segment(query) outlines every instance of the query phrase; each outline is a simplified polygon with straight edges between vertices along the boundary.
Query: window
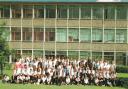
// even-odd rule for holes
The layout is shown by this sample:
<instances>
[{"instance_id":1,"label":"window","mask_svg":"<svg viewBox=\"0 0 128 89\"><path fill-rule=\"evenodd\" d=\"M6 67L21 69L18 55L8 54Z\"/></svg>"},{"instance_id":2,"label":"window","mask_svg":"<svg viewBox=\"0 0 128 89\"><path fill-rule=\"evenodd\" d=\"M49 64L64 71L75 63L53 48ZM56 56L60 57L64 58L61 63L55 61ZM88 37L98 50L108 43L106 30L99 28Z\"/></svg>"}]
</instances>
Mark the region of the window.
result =
<instances>
[{"instance_id":1,"label":"window","mask_svg":"<svg viewBox=\"0 0 128 89\"><path fill-rule=\"evenodd\" d=\"M69 19L74 19L79 18L79 6L75 6L71 5L73 6L69 6Z\"/></svg>"},{"instance_id":2,"label":"window","mask_svg":"<svg viewBox=\"0 0 128 89\"><path fill-rule=\"evenodd\" d=\"M55 29L53 28L46 28L45 31L45 41L55 41Z\"/></svg>"},{"instance_id":3,"label":"window","mask_svg":"<svg viewBox=\"0 0 128 89\"><path fill-rule=\"evenodd\" d=\"M126 43L127 41L127 30L125 29L117 29L116 32L116 43Z\"/></svg>"},{"instance_id":4,"label":"window","mask_svg":"<svg viewBox=\"0 0 128 89\"><path fill-rule=\"evenodd\" d=\"M51 5L47 5L46 8L46 18L56 18L56 6Z\"/></svg>"},{"instance_id":5,"label":"window","mask_svg":"<svg viewBox=\"0 0 128 89\"><path fill-rule=\"evenodd\" d=\"M115 40L115 30L113 29L104 29L104 42L109 43L110 42L114 42Z\"/></svg>"},{"instance_id":6,"label":"window","mask_svg":"<svg viewBox=\"0 0 128 89\"><path fill-rule=\"evenodd\" d=\"M33 50L33 55L36 57L43 57L43 50Z\"/></svg>"},{"instance_id":7,"label":"window","mask_svg":"<svg viewBox=\"0 0 128 89\"><path fill-rule=\"evenodd\" d=\"M92 59L95 60L101 60L102 58L102 52L92 52Z\"/></svg>"},{"instance_id":8,"label":"window","mask_svg":"<svg viewBox=\"0 0 128 89\"><path fill-rule=\"evenodd\" d=\"M44 6L34 6L34 17L37 18L44 18Z\"/></svg>"},{"instance_id":9,"label":"window","mask_svg":"<svg viewBox=\"0 0 128 89\"><path fill-rule=\"evenodd\" d=\"M120 19L127 20L127 8L122 6L120 8L120 6L116 8L117 15L117 19Z\"/></svg>"},{"instance_id":10,"label":"window","mask_svg":"<svg viewBox=\"0 0 128 89\"><path fill-rule=\"evenodd\" d=\"M116 55L116 64L119 65L126 65L126 53L122 52L117 52Z\"/></svg>"},{"instance_id":11,"label":"window","mask_svg":"<svg viewBox=\"0 0 128 89\"><path fill-rule=\"evenodd\" d=\"M115 19L115 7L111 6L108 6L104 7L104 19Z\"/></svg>"},{"instance_id":12,"label":"window","mask_svg":"<svg viewBox=\"0 0 128 89\"><path fill-rule=\"evenodd\" d=\"M67 42L67 29L65 28L58 28L57 30L56 37L56 41L59 42Z\"/></svg>"},{"instance_id":13,"label":"window","mask_svg":"<svg viewBox=\"0 0 128 89\"><path fill-rule=\"evenodd\" d=\"M77 28L69 28L68 33L68 41L71 42L75 42L79 41L79 29Z\"/></svg>"},{"instance_id":14,"label":"window","mask_svg":"<svg viewBox=\"0 0 128 89\"><path fill-rule=\"evenodd\" d=\"M55 55L55 51L47 51L46 49L45 54L46 58L51 57L49 56L54 57Z\"/></svg>"},{"instance_id":15,"label":"window","mask_svg":"<svg viewBox=\"0 0 128 89\"><path fill-rule=\"evenodd\" d=\"M44 29L42 28L34 28L34 41L43 41L44 37Z\"/></svg>"},{"instance_id":16,"label":"window","mask_svg":"<svg viewBox=\"0 0 128 89\"><path fill-rule=\"evenodd\" d=\"M22 50L22 51L23 56L27 57L25 56L31 56L32 54L32 50Z\"/></svg>"},{"instance_id":17,"label":"window","mask_svg":"<svg viewBox=\"0 0 128 89\"><path fill-rule=\"evenodd\" d=\"M21 6L12 6L12 18L21 18Z\"/></svg>"},{"instance_id":18,"label":"window","mask_svg":"<svg viewBox=\"0 0 128 89\"><path fill-rule=\"evenodd\" d=\"M103 10L102 6L100 7L93 7L93 19L102 19L103 17Z\"/></svg>"},{"instance_id":19,"label":"window","mask_svg":"<svg viewBox=\"0 0 128 89\"><path fill-rule=\"evenodd\" d=\"M103 32L102 29L93 29L92 32L92 42L102 42L103 33L102 35Z\"/></svg>"},{"instance_id":20,"label":"window","mask_svg":"<svg viewBox=\"0 0 128 89\"><path fill-rule=\"evenodd\" d=\"M114 52L104 52L104 60L108 60L111 64L114 60Z\"/></svg>"},{"instance_id":21,"label":"window","mask_svg":"<svg viewBox=\"0 0 128 89\"><path fill-rule=\"evenodd\" d=\"M74 60L79 58L79 52L77 51L68 51L68 55L69 59Z\"/></svg>"},{"instance_id":22,"label":"window","mask_svg":"<svg viewBox=\"0 0 128 89\"><path fill-rule=\"evenodd\" d=\"M91 42L91 29L89 28L81 28L80 31L80 42Z\"/></svg>"},{"instance_id":23,"label":"window","mask_svg":"<svg viewBox=\"0 0 128 89\"><path fill-rule=\"evenodd\" d=\"M32 41L32 28L23 28L23 41Z\"/></svg>"},{"instance_id":24,"label":"window","mask_svg":"<svg viewBox=\"0 0 128 89\"><path fill-rule=\"evenodd\" d=\"M57 18L67 18L67 6L65 5L60 5L62 6L57 6Z\"/></svg>"},{"instance_id":25,"label":"window","mask_svg":"<svg viewBox=\"0 0 128 89\"><path fill-rule=\"evenodd\" d=\"M56 53L57 57L61 57L62 58L67 57L67 51L56 51Z\"/></svg>"},{"instance_id":26,"label":"window","mask_svg":"<svg viewBox=\"0 0 128 89\"><path fill-rule=\"evenodd\" d=\"M10 6L2 5L0 7L0 18L10 18Z\"/></svg>"},{"instance_id":27,"label":"window","mask_svg":"<svg viewBox=\"0 0 128 89\"><path fill-rule=\"evenodd\" d=\"M33 16L32 15L32 11L33 7L31 6L23 6L23 17L26 18L32 18Z\"/></svg>"},{"instance_id":28,"label":"window","mask_svg":"<svg viewBox=\"0 0 128 89\"><path fill-rule=\"evenodd\" d=\"M81 6L81 19L91 19L91 7L87 6Z\"/></svg>"},{"instance_id":29,"label":"window","mask_svg":"<svg viewBox=\"0 0 128 89\"><path fill-rule=\"evenodd\" d=\"M20 41L21 39L21 28L16 27L12 27L11 29L11 33L12 41Z\"/></svg>"},{"instance_id":30,"label":"window","mask_svg":"<svg viewBox=\"0 0 128 89\"><path fill-rule=\"evenodd\" d=\"M90 56L90 52L86 51L80 51L80 59L88 59Z\"/></svg>"}]
</instances>

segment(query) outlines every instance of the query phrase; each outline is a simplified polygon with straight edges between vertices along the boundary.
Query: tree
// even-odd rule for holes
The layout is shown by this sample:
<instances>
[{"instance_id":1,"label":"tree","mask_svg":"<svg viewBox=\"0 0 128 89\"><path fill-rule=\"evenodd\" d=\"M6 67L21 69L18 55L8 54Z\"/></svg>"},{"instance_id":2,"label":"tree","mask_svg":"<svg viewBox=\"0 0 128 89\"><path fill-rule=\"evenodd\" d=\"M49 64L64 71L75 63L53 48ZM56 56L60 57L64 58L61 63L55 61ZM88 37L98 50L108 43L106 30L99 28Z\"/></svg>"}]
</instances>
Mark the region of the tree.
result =
<instances>
[{"instance_id":1,"label":"tree","mask_svg":"<svg viewBox=\"0 0 128 89\"><path fill-rule=\"evenodd\" d=\"M3 65L8 58L10 54L9 46L7 41L6 41L9 34L9 30L3 27L0 27L0 66L1 74L3 74Z\"/></svg>"}]
</instances>

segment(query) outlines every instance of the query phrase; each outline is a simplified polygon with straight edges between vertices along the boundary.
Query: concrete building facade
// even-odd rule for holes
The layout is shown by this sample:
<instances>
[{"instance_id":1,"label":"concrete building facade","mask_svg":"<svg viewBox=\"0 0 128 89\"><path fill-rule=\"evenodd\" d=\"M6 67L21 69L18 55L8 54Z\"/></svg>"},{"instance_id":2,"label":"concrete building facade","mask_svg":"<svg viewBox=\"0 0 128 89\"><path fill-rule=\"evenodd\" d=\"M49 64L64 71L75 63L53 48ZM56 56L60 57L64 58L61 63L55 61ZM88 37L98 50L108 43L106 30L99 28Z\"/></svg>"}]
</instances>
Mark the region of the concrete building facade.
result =
<instances>
[{"instance_id":1,"label":"concrete building facade","mask_svg":"<svg viewBox=\"0 0 128 89\"><path fill-rule=\"evenodd\" d=\"M28 0L11 0L3 1L5 0L0 0L0 23L1 28L7 28L10 34L7 40L11 49L15 49L17 51L17 55L28 56L33 56L31 57L39 56L43 57L51 55L52 56L66 56L73 59L84 59L90 56L92 60L97 60L102 59L112 61L116 61L117 64L122 65L128 65L128 2L97 2L93 0L89 2L86 0L68 0L70 1L62 0L35 0L36 1ZM4 23L6 25L1 25Z\"/></svg>"}]
</instances>

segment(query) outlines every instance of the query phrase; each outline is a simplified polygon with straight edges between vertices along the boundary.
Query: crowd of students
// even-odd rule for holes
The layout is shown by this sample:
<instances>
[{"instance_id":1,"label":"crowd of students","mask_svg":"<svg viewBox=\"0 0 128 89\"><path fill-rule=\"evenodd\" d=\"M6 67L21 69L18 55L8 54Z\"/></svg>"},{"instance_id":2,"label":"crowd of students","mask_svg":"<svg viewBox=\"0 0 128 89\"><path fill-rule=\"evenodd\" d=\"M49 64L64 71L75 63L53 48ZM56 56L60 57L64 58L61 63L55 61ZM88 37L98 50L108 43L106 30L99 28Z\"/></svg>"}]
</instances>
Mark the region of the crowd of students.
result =
<instances>
[{"instance_id":1,"label":"crowd of students","mask_svg":"<svg viewBox=\"0 0 128 89\"><path fill-rule=\"evenodd\" d=\"M35 57L37 58L26 57L21 59L16 62L12 79L14 83L23 83L42 84L47 84L66 85L73 84L78 85L76 84L89 85L96 85L103 86L101 85L108 86L115 86L116 76L116 66L114 62L113 63L109 63L109 61L102 60L94 61L89 59L89 58L82 60L71 60L67 58L57 58L49 57L44 59L39 57L40 58Z\"/></svg>"}]
</instances>

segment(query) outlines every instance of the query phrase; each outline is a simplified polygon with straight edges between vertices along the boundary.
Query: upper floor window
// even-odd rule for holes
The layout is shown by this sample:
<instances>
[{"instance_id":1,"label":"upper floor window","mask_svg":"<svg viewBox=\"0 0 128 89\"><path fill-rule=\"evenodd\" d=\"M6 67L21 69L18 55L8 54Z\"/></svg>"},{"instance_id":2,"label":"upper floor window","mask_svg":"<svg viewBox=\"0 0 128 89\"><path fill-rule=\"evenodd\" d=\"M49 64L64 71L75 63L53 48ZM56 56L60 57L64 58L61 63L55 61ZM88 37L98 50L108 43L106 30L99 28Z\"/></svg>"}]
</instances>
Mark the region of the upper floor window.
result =
<instances>
[{"instance_id":1,"label":"upper floor window","mask_svg":"<svg viewBox=\"0 0 128 89\"><path fill-rule=\"evenodd\" d=\"M67 18L67 6L65 5L61 5L57 6L57 18Z\"/></svg>"},{"instance_id":2,"label":"upper floor window","mask_svg":"<svg viewBox=\"0 0 128 89\"><path fill-rule=\"evenodd\" d=\"M78 5L76 6L71 5L73 6L69 6L69 19L74 19L79 18L79 6Z\"/></svg>"},{"instance_id":3,"label":"upper floor window","mask_svg":"<svg viewBox=\"0 0 128 89\"><path fill-rule=\"evenodd\" d=\"M103 10L102 6L98 7L94 6L92 10L93 10L93 19L102 19L103 17Z\"/></svg>"},{"instance_id":4,"label":"upper floor window","mask_svg":"<svg viewBox=\"0 0 128 89\"><path fill-rule=\"evenodd\" d=\"M108 6L104 7L104 19L115 19L115 7L111 6Z\"/></svg>"},{"instance_id":5,"label":"upper floor window","mask_svg":"<svg viewBox=\"0 0 128 89\"><path fill-rule=\"evenodd\" d=\"M122 19L127 20L127 8L125 7L118 7L116 8L117 16L116 18L118 19Z\"/></svg>"},{"instance_id":6,"label":"upper floor window","mask_svg":"<svg viewBox=\"0 0 128 89\"><path fill-rule=\"evenodd\" d=\"M52 5L46 5L46 18L56 18L56 6Z\"/></svg>"},{"instance_id":7,"label":"upper floor window","mask_svg":"<svg viewBox=\"0 0 128 89\"><path fill-rule=\"evenodd\" d=\"M12 11L12 18L21 18L21 6L13 6L11 7Z\"/></svg>"},{"instance_id":8,"label":"upper floor window","mask_svg":"<svg viewBox=\"0 0 128 89\"><path fill-rule=\"evenodd\" d=\"M5 5L1 5L0 8L0 18L10 18L10 6Z\"/></svg>"},{"instance_id":9,"label":"upper floor window","mask_svg":"<svg viewBox=\"0 0 128 89\"><path fill-rule=\"evenodd\" d=\"M81 19L91 19L91 7L87 6L81 6Z\"/></svg>"},{"instance_id":10,"label":"upper floor window","mask_svg":"<svg viewBox=\"0 0 128 89\"><path fill-rule=\"evenodd\" d=\"M34 6L34 17L37 18L44 18L44 6Z\"/></svg>"},{"instance_id":11,"label":"upper floor window","mask_svg":"<svg viewBox=\"0 0 128 89\"><path fill-rule=\"evenodd\" d=\"M23 17L26 18L32 18L33 17L32 10L32 6L23 6Z\"/></svg>"}]
</instances>

